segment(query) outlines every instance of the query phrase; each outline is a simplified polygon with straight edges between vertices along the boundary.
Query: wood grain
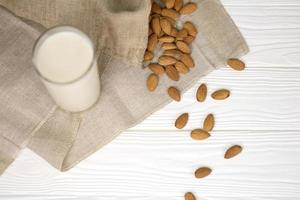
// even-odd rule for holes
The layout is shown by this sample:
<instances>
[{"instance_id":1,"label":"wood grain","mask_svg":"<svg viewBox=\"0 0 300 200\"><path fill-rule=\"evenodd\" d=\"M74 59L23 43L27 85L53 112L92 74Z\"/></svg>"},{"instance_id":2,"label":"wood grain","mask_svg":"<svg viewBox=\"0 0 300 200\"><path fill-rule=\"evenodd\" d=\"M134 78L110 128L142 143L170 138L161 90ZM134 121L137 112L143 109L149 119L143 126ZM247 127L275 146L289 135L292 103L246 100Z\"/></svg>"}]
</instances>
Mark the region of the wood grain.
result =
<instances>
[{"instance_id":1,"label":"wood grain","mask_svg":"<svg viewBox=\"0 0 300 200\"><path fill-rule=\"evenodd\" d=\"M174 102L154 114L141 124L125 132L113 142L84 161L67 173L58 172L29 150L23 151L16 161L0 179L0 199L10 200L63 199L148 200L182 200L185 192L192 191L199 199L216 200L300 200L300 194L300 77L300 0L274 0L270 1L252 0L222 0L225 6L241 30L249 44L251 53L244 58L248 67L244 72L236 72L228 68L221 69L212 73L198 83L206 82L210 93L215 89L226 88L231 90L232 96L224 102L216 102L208 98L205 103L199 103L195 99L196 86L183 95L180 103ZM216 117L216 125L211 137L206 141L195 141L190 139L189 131L202 125L205 115L212 112ZM224 160L223 155L226 149L233 144L241 144L245 149L240 155L230 160ZM211 166L214 170L212 175L203 180L194 179L193 173L195 169L204 165ZM190 112L190 121L183 130L176 130L173 124L177 116L184 112Z\"/></svg>"}]
</instances>

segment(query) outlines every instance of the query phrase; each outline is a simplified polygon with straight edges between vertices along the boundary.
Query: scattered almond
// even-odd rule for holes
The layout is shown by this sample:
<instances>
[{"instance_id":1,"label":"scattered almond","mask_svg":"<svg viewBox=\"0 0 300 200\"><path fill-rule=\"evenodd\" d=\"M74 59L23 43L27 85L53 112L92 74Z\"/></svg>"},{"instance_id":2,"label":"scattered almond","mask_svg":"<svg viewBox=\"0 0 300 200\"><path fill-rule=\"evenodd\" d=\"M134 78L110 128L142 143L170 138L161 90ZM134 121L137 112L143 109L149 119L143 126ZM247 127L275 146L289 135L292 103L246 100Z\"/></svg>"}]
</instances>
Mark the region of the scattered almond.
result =
<instances>
[{"instance_id":1,"label":"scattered almond","mask_svg":"<svg viewBox=\"0 0 300 200\"><path fill-rule=\"evenodd\" d=\"M198 89L196 94L196 98L198 102L204 102L206 98L207 94L207 86L205 84L201 84Z\"/></svg>"},{"instance_id":2,"label":"scattered almond","mask_svg":"<svg viewBox=\"0 0 300 200\"><path fill-rule=\"evenodd\" d=\"M167 17L169 17L175 20L179 17L179 14L176 10L165 8L163 9L162 10L161 15Z\"/></svg>"},{"instance_id":3,"label":"scattered almond","mask_svg":"<svg viewBox=\"0 0 300 200\"><path fill-rule=\"evenodd\" d=\"M180 10L179 13L183 15L190 14L196 11L197 9L197 4L193 3L189 3L185 4Z\"/></svg>"},{"instance_id":4,"label":"scattered almond","mask_svg":"<svg viewBox=\"0 0 300 200\"><path fill-rule=\"evenodd\" d=\"M185 113L181 115L176 119L175 123L175 127L179 129L181 129L185 127L188 121L189 115L188 113Z\"/></svg>"},{"instance_id":5,"label":"scattered almond","mask_svg":"<svg viewBox=\"0 0 300 200\"><path fill-rule=\"evenodd\" d=\"M195 66L194 62L191 56L189 55L191 54L182 54L182 56L181 60L187 67L192 68Z\"/></svg>"},{"instance_id":6,"label":"scattered almond","mask_svg":"<svg viewBox=\"0 0 300 200\"><path fill-rule=\"evenodd\" d=\"M163 48L161 49L168 50L172 50L177 48L177 46L173 43L163 43L161 47Z\"/></svg>"},{"instance_id":7,"label":"scattered almond","mask_svg":"<svg viewBox=\"0 0 300 200\"><path fill-rule=\"evenodd\" d=\"M160 38L159 37L159 42L164 43L171 43L175 41L175 38L171 36L164 36Z\"/></svg>"},{"instance_id":8,"label":"scattered almond","mask_svg":"<svg viewBox=\"0 0 300 200\"><path fill-rule=\"evenodd\" d=\"M232 58L228 60L227 63L232 69L239 71L241 71L245 69L245 63L238 59Z\"/></svg>"},{"instance_id":9,"label":"scattered almond","mask_svg":"<svg viewBox=\"0 0 300 200\"><path fill-rule=\"evenodd\" d=\"M208 132L213 130L215 122L214 116L213 114L209 114L205 119L203 125L203 129Z\"/></svg>"},{"instance_id":10,"label":"scattered almond","mask_svg":"<svg viewBox=\"0 0 300 200\"><path fill-rule=\"evenodd\" d=\"M226 151L226 152L224 156L225 159L229 159L234 157L241 153L242 149L243 148L239 145L235 145L231 147Z\"/></svg>"},{"instance_id":11,"label":"scattered almond","mask_svg":"<svg viewBox=\"0 0 300 200\"><path fill-rule=\"evenodd\" d=\"M149 64L149 66L148 66L150 70L154 73L158 75L160 75L164 74L165 70L164 67L158 64L151 63L153 64Z\"/></svg>"},{"instance_id":12,"label":"scattered almond","mask_svg":"<svg viewBox=\"0 0 300 200\"><path fill-rule=\"evenodd\" d=\"M161 32L160 19L159 17L153 17L151 21L151 27L154 33L158 36L159 36Z\"/></svg>"},{"instance_id":13,"label":"scattered almond","mask_svg":"<svg viewBox=\"0 0 300 200\"><path fill-rule=\"evenodd\" d=\"M177 41L176 44L177 48L184 53L185 53L189 54L190 52L190 48L189 47L185 42L181 41Z\"/></svg>"},{"instance_id":14,"label":"scattered almond","mask_svg":"<svg viewBox=\"0 0 300 200\"><path fill-rule=\"evenodd\" d=\"M159 64L164 66L168 65L172 65L176 63L177 61L174 57L168 56L163 56L165 55L161 56L160 55L158 62Z\"/></svg>"},{"instance_id":15,"label":"scattered almond","mask_svg":"<svg viewBox=\"0 0 300 200\"><path fill-rule=\"evenodd\" d=\"M183 63L179 61L179 63L178 61L175 65L175 67L179 73L185 74L189 72L189 68L183 64Z\"/></svg>"},{"instance_id":16,"label":"scattered almond","mask_svg":"<svg viewBox=\"0 0 300 200\"><path fill-rule=\"evenodd\" d=\"M186 37L188 36L188 31L186 29L182 29L179 31L178 32L176 36L177 41L178 40L182 40Z\"/></svg>"},{"instance_id":17,"label":"scattered almond","mask_svg":"<svg viewBox=\"0 0 300 200\"><path fill-rule=\"evenodd\" d=\"M177 81L179 80L179 74L175 67L171 65L167 66L166 67L166 73L168 77L172 80Z\"/></svg>"},{"instance_id":18,"label":"scattered almond","mask_svg":"<svg viewBox=\"0 0 300 200\"><path fill-rule=\"evenodd\" d=\"M159 79L157 75L156 74L152 74L148 76L147 82L147 86L149 91L153 91L157 88Z\"/></svg>"},{"instance_id":19,"label":"scattered almond","mask_svg":"<svg viewBox=\"0 0 300 200\"><path fill-rule=\"evenodd\" d=\"M196 200L196 198L193 193L189 192L187 192L187 194L186 192L184 196L185 200Z\"/></svg>"},{"instance_id":20,"label":"scattered almond","mask_svg":"<svg viewBox=\"0 0 300 200\"><path fill-rule=\"evenodd\" d=\"M216 100L223 100L229 97L230 95L230 91L225 89L220 89L222 90L218 90L213 93L212 93L211 97Z\"/></svg>"},{"instance_id":21,"label":"scattered almond","mask_svg":"<svg viewBox=\"0 0 300 200\"><path fill-rule=\"evenodd\" d=\"M176 22L176 20L172 18L165 16L164 15L163 19L167 19L173 26Z\"/></svg>"},{"instance_id":22,"label":"scattered almond","mask_svg":"<svg viewBox=\"0 0 300 200\"><path fill-rule=\"evenodd\" d=\"M176 28L172 28L170 35L171 36L176 38L178 33L178 30Z\"/></svg>"},{"instance_id":23,"label":"scattered almond","mask_svg":"<svg viewBox=\"0 0 300 200\"><path fill-rule=\"evenodd\" d=\"M192 23L188 21L189 22L185 22L183 26L183 28L187 30L188 34L191 36L196 37L196 36L198 32L196 28L193 23Z\"/></svg>"},{"instance_id":24,"label":"scattered almond","mask_svg":"<svg viewBox=\"0 0 300 200\"><path fill-rule=\"evenodd\" d=\"M195 171L195 177L198 178L202 178L206 177L211 174L212 170L210 168L206 167L202 167L198 169Z\"/></svg>"},{"instance_id":25,"label":"scattered almond","mask_svg":"<svg viewBox=\"0 0 300 200\"><path fill-rule=\"evenodd\" d=\"M172 26L171 22L165 18L163 18L160 20L160 24L161 28L165 34L166 33L168 35L170 35L171 34Z\"/></svg>"},{"instance_id":26,"label":"scattered almond","mask_svg":"<svg viewBox=\"0 0 300 200\"><path fill-rule=\"evenodd\" d=\"M152 36L151 34L148 40L148 44L147 47L148 51L153 52L154 52L155 49L158 41L157 36L157 35L153 33Z\"/></svg>"},{"instance_id":27,"label":"scattered almond","mask_svg":"<svg viewBox=\"0 0 300 200\"><path fill-rule=\"evenodd\" d=\"M193 131L192 129L191 136L194 140L203 140L208 138L209 136L210 138L210 134L206 131L202 129L194 129Z\"/></svg>"},{"instance_id":28,"label":"scattered almond","mask_svg":"<svg viewBox=\"0 0 300 200\"><path fill-rule=\"evenodd\" d=\"M167 8L173 8L175 3L175 0L163 0L164 3Z\"/></svg>"},{"instance_id":29,"label":"scattered almond","mask_svg":"<svg viewBox=\"0 0 300 200\"><path fill-rule=\"evenodd\" d=\"M148 32L148 36L150 36L153 32L151 28L152 27L149 27Z\"/></svg>"},{"instance_id":30,"label":"scattered almond","mask_svg":"<svg viewBox=\"0 0 300 200\"><path fill-rule=\"evenodd\" d=\"M159 5L157 3L153 2L152 5L151 11L152 13L161 14L161 9Z\"/></svg>"},{"instance_id":31,"label":"scattered almond","mask_svg":"<svg viewBox=\"0 0 300 200\"><path fill-rule=\"evenodd\" d=\"M175 0L174 8L177 12L178 11L183 7L183 0Z\"/></svg>"},{"instance_id":32,"label":"scattered almond","mask_svg":"<svg viewBox=\"0 0 300 200\"><path fill-rule=\"evenodd\" d=\"M183 40L186 44L190 45L195 39L193 36L188 36L183 39Z\"/></svg>"},{"instance_id":33,"label":"scattered almond","mask_svg":"<svg viewBox=\"0 0 300 200\"><path fill-rule=\"evenodd\" d=\"M171 50L166 50L162 53L164 54L162 55L171 56L177 59L177 60L181 60L182 54L179 50L175 49Z\"/></svg>"},{"instance_id":34,"label":"scattered almond","mask_svg":"<svg viewBox=\"0 0 300 200\"><path fill-rule=\"evenodd\" d=\"M146 51L144 55L144 61L148 61L152 60L154 56L151 52L147 51Z\"/></svg>"},{"instance_id":35,"label":"scattered almond","mask_svg":"<svg viewBox=\"0 0 300 200\"><path fill-rule=\"evenodd\" d=\"M170 97L174 100L179 102L181 99L180 91L176 88L175 87L171 87L168 89L168 93Z\"/></svg>"}]
</instances>

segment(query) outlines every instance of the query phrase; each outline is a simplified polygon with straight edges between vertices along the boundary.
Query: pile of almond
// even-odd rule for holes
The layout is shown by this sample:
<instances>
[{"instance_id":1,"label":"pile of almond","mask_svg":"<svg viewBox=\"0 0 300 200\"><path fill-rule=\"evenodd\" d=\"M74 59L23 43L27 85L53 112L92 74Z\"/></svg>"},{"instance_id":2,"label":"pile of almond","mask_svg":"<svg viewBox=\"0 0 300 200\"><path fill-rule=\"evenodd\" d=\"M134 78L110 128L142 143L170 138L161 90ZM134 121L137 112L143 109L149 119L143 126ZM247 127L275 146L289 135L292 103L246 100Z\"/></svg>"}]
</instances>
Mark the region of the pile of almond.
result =
<instances>
[{"instance_id":1,"label":"pile of almond","mask_svg":"<svg viewBox=\"0 0 300 200\"><path fill-rule=\"evenodd\" d=\"M144 57L144 62L149 63L148 67L152 72L147 79L147 86L149 91L153 91L157 88L159 81L159 76L166 74L171 80L176 81L180 80L180 74L187 74L194 66L194 62L191 56L191 51L190 46L195 39L198 33L196 27L190 22L185 22L182 29L178 30L175 25L176 21L180 15L190 14L197 10L197 5L194 3L188 3L184 4L182 0L163 0L162 8L159 3L153 2L149 22L149 36L147 48ZM193 140L204 140L209 138L215 125L215 118L213 114L208 114L205 119L201 128L198 128L191 131L190 135ZM224 158L227 159L233 158L243 151L241 145L233 145L224 152ZM241 71L245 69L245 64L240 59L231 58L226 62L233 70ZM210 96L215 100L226 100L230 95L230 91L226 89L220 89L213 92ZM175 127L178 129L183 129L189 121L189 113L183 113L175 120ZM201 84L196 93L196 100L199 102L203 102L206 100L208 91L206 84ZM194 174L196 178L204 178L212 173L212 169L206 166L204 166L197 169ZM181 96L180 91L174 86L168 88L168 94L174 101L181 101ZM158 59L158 63L151 63L158 45L163 49L163 53ZM184 196L185 200L196 200L195 194L188 192Z\"/></svg>"}]
</instances>

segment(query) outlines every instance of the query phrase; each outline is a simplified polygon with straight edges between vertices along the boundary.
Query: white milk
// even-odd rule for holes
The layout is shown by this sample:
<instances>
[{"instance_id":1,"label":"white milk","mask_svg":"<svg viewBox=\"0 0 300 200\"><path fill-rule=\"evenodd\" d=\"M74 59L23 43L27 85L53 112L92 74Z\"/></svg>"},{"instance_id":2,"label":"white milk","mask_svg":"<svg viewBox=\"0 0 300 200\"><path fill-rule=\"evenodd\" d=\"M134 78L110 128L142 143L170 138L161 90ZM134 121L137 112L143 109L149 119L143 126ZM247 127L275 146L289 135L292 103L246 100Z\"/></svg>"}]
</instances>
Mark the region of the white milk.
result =
<instances>
[{"instance_id":1,"label":"white milk","mask_svg":"<svg viewBox=\"0 0 300 200\"><path fill-rule=\"evenodd\" d=\"M77 112L85 110L95 104L98 99L100 92L100 84L97 63L95 58L93 45L90 39L82 32L72 27L66 26L62 26L51 29L41 36L42 37L38 40L34 49L33 61L42 80L55 102L62 108L68 111Z\"/></svg>"}]
</instances>

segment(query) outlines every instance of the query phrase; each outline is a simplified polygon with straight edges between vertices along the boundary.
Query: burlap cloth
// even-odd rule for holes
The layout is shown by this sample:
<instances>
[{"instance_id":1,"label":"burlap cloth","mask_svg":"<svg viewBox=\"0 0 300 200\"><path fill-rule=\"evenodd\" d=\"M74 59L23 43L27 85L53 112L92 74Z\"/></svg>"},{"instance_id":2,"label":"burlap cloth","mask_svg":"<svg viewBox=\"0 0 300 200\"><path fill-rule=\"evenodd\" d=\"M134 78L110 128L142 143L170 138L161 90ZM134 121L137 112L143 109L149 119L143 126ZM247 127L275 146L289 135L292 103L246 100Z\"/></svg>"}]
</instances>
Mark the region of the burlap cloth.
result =
<instances>
[{"instance_id":1,"label":"burlap cloth","mask_svg":"<svg viewBox=\"0 0 300 200\"><path fill-rule=\"evenodd\" d=\"M189 73L181 77L179 82L175 82L163 76L156 91L152 93L147 90L145 82L147 77L151 72L147 69L143 69L141 64L147 41L148 29L148 20L151 4L151 0L0 0L0 4L22 18L17 17L4 8L0 6L0 175L11 164L21 150L27 147L31 149L58 169L64 171L69 169L88 156L111 141L123 131L141 122L147 117L171 101L167 94L166 89L170 86L177 86L180 90L185 91L195 84L200 78L218 67L224 66L229 57L240 57L248 52L248 48L242 36L218 0L194 0L198 5L198 10L190 16L182 17L182 21L191 20L199 30L198 36L192 47L192 55L195 59L196 67ZM87 33L97 45L102 88L100 100L95 107L83 113L73 114L63 111L56 107L33 69L31 58L32 47L37 37L47 28L63 24L72 25L81 29Z\"/></svg>"}]
</instances>

